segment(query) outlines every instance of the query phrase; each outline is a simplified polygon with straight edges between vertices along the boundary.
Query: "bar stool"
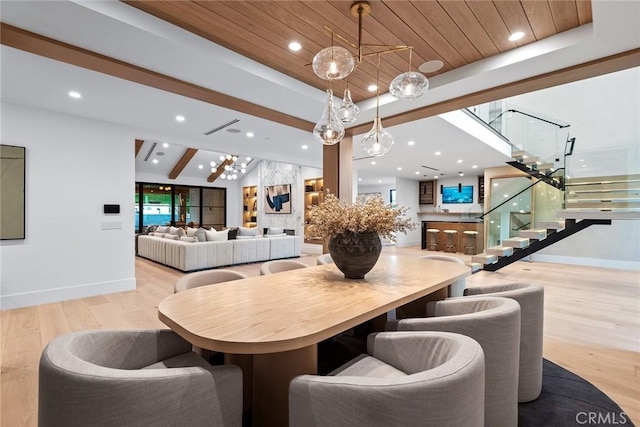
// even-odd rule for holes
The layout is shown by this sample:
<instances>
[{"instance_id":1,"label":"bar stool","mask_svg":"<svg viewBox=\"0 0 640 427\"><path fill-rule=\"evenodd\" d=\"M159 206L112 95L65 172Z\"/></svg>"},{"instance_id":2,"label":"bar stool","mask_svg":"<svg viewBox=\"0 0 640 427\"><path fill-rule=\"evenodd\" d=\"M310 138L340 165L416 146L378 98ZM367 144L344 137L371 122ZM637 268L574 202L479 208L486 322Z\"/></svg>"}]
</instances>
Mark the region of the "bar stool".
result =
<instances>
[{"instance_id":1,"label":"bar stool","mask_svg":"<svg viewBox=\"0 0 640 427\"><path fill-rule=\"evenodd\" d=\"M467 239L465 249L465 253L468 254L472 255L476 255L477 251L476 250L476 240L478 233L478 231L474 231L468 230L463 232Z\"/></svg>"},{"instance_id":2,"label":"bar stool","mask_svg":"<svg viewBox=\"0 0 640 427\"><path fill-rule=\"evenodd\" d=\"M437 241L438 233L441 231L438 229L427 229L426 232L427 232L428 242L427 248L430 250L434 251L438 251L438 245Z\"/></svg>"},{"instance_id":3,"label":"bar stool","mask_svg":"<svg viewBox=\"0 0 640 427\"><path fill-rule=\"evenodd\" d=\"M457 234L457 230L444 230L444 232L447 236L447 242L445 246L445 252L456 252L455 247L454 239Z\"/></svg>"}]
</instances>

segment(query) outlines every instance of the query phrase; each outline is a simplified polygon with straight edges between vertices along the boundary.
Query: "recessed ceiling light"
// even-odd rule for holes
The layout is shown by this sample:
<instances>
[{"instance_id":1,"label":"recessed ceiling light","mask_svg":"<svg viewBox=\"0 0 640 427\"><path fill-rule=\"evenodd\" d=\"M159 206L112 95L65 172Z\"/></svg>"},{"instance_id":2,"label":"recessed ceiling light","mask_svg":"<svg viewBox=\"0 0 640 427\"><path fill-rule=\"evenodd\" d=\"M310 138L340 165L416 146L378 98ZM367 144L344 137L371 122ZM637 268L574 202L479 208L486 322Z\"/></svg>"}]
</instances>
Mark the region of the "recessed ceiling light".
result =
<instances>
[{"instance_id":1,"label":"recessed ceiling light","mask_svg":"<svg viewBox=\"0 0 640 427\"><path fill-rule=\"evenodd\" d=\"M439 178L437 174L436 176L435 174L434 179L438 179Z\"/></svg>"},{"instance_id":2,"label":"recessed ceiling light","mask_svg":"<svg viewBox=\"0 0 640 427\"><path fill-rule=\"evenodd\" d=\"M371 92L376 92L377 88L377 86L372 84L373 85L368 86L367 90Z\"/></svg>"},{"instance_id":3,"label":"recessed ceiling light","mask_svg":"<svg viewBox=\"0 0 640 427\"><path fill-rule=\"evenodd\" d=\"M247 137L252 138L254 135L254 133L252 132L247 132L246 135Z\"/></svg>"},{"instance_id":4,"label":"recessed ceiling light","mask_svg":"<svg viewBox=\"0 0 640 427\"><path fill-rule=\"evenodd\" d=\"M158 159L154 159L151 161L155 164L159 163L158 162Z\"/></svg>"},{"instance_id":5,"label":"recessed ceiling light","mask_svg":"<svg viewBox=\"0 0 640 427\"><path fill-rule=\"evenodd\" d=\"M167 143L163 143L163 145L161 145L165 148L168 148L169 146L169 144Z\"/></svg>"},{"instance_id":6,"label":"recessed ceiling light","mask_svg":"<svg viewBox=\"0 0 640 427\"><path fill-rule=\"evenodd\" d=\"M375 165L376 163L376 161L371 161L371 165Z\"/></svg>"},{"instance_id":7,"label":"recessed ceiling light","mask_svg":"<svg viewBox=\"0 0 640 427\"><path fill-rule=\"evenodd\" d=\"M400 171L402 170L402 167L397 167L397 170Z\"/></svg>"},{"instance_id":8,"label":"recessed ceiling light","mask_svg":"<svg viewBox=\"0 0 640 427\"><path fill-rule=\"evenodd\" d=\"M464 173L460 172L459 171L459 175L460 177L464 176Z\"/></svg>"},{"instance_id":9,"label":"recessed ceiling light","mask_svg":"<svg viewBox=\"0 0 640 427\"><path fill-rule=\"evenodd\" d=\"M301 49L301 45L300 43L296 41L291 41L288 46L290 50L294 51L298 51Z\"/></svg>"},{"instance_id":10,"label":"recessed ceiling light","mask_svg":"<svg viewBox=\"0 0 640 427\"><path fill-rule=\"evenodd\" d=\"M416 171L415 174L418 175L421 173L418 171Z\"/></svg>"},{"instance_id":11,"label":"recessed ceiling light","mask_svg":"<svg viewBox=\"0 0 640 427\"><path fill-rule=\"evenodd\" d=\"M478 168L478 165L473 165L472 167L473 169Z\"/></svg>"},{"instance_id":12,"label":"recessed ceiling light","mask_svg":"<svg viewBox=\"0 0 640 427\"><path fill-rule=\"evenodd\" d=\"M362 181L362 178L358 178L358 181Z\"/></svg>"},{"instance_id":13,"label":"recessed ceiling light","mask_svg":"<svg viewBox=\"0 0 640 427\"><path fill-rule=\"evenodd\" d=\"M185 121L185 117L180 115L177 115L175 119L177 119L175 120L179 122L183 122Z\"/></svg>"},{"instance_id":14,"label":"recessed ceiling light","mask_svg":"<svg viewBox=\"0 0 640 427\"><path fill-rule=\"evenodd\" d=\"M511 34L508 39L510 41L516 41L522 39L525 35L525 33L520 31L519 31Z\"/></svg>"},{"instance_id":15,"label":"recessed ceiling light","mask_svg":"<svg viewBox=\"0 0 640 427\"><path fill-rule=\"evenodd\" d=\"M68 96L75 99L79 99L83 96L78 92L76 91L70 91L69 93L68 91Z\"/></svg>"},{"instance_id":16,"label":"recessed ceiling light","mask_svg":"<svg viewBox=\"0 0 640 427\"><path fill-rule=\"evenodd\" d=\"M246 157L246 161L248 162L252 160L252 158L250 157Z\"/></svg>"},{"instance_id":17,"label":"recessed ceiling light","mask_svg":"<svg viewBox=\"0 0 640 427\"><path fill-rule=\"evenodd\" d=\"M499 185L499 183L493 183L494 188L495 187L498 187Z\"/></svg>"},{"instance_id":18,"label":"recessed ceiling light","mask_svg":"<svg viewBox=\"0 0 640 427\"><path fill-rule=\"evenodd\" d=\"M517 202L513 202L512 204L513 206L517 206L519 204Z\"/></svg>"},{"instance_id":19,"label":"recessed ceiling light","mask_svg":"<svg viewBox=\"0 0 640 427\"><path fill-rule=\"evenodd\" d=\"M507 198L510 196L508 194L504 194L504 197Z\"/></svg>"},{"instance_id":20,"label":"recessed ceiling light","mask_svg":"<svg viewBox=\"0 0 640 427\"><path fill-rule=\"evenodd\" d=\"M411 146L415 145L415 141L411 140L409 142L408 140L408 145Z\"/></svg>"},{"instance_id":21,"label":"recessed ceiling light","mask_svg":"<svg viewBox=\"0 0 640 427\"><path fill-rule=\"evenodd\" d=\"M382 180L378 180L378 183L382 183Z\"/></svg>"},{"instance_id":22,"label":"recessed ceiling light","mask_svg":"<svg viewBox=\"0 0 640 427\"><path fill-rule=\"evenodd\" d=\"M420 65L418 68L422 73L430 73L435 72L441 69L444 65L443 61L437 60L430 60Z\"/></svg>"},{"instance_id":23,"label":"recessed ceiling light","mask_svg":"<svg viewBox=\"0 0 640 427\"><path fill-rule=\"evenodd\" d=\"M204 167L201 163L198 167L199 169L203 169Z\"/></svg>"},{"instance_id":24,"label":"recessed ceiling light","mask_svg":"<svg viewBox=\"0 0 640 427\"><path fill-rule=\"evenodd\" d=\"M308 146L307 145L303 145L302 148L303 150L307 150L308 148Z\"/></svg>"},{"instance_id":25,"label":"recessed ceiling light","mask_svg":"<svg viewBox=\"0 0 640 427\"><path fill-rule=\"evenodd\" d=\"M436 151L435 154L437 156L441 155L441 152L440 151Z\"/></svg>"},{"instance_id":26,"label":"recessed ceiling light","mask_svg":"<svg viewBox=\"0 0 640 427\"><path fill-rule=\"evenodd\" d=\"M460 159L458 160L457 161L458 165L459 164L463 162L463 161L464 160Z\"/></svg>"}]
</instances>

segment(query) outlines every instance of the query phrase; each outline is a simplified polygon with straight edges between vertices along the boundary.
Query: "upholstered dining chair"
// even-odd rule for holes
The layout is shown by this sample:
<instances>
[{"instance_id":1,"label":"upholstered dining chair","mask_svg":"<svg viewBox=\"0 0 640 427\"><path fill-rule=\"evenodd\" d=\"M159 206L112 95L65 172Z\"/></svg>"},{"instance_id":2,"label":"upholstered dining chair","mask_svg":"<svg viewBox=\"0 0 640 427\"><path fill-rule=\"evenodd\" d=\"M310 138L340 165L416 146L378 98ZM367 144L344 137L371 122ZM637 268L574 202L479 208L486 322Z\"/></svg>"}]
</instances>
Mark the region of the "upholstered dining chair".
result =
<instances>
[{"instance_id":1,"label":"upholstered dining chair","mask_svg":"<svg viewBox=\"0 0 640 427\"><path fill-rule=\"evenodd\" d=\"M249 276L233 270L223 269L216 269L214 270L209 270L186 274L177 281L174 286L174 293L180 292L197 287L240 279L248 278Z\"/></svg>"},{"instance_id":2,"label":"upholstered dining chair","mask_svg":"<svg viewBox=\"0 0 640 427\"><path fill-rule=\"evenodd\" d=\"M540 394L542 390L543 346L544 300L544 288L540 285L532 283L508 283L504 284L475 286L466 289L464 294L473 297L503 297L513 299L519 303L521 308L521 324L519 378L518 398L521 403L535 400Z\"/></svg>"},{"instance_id":3,"label":"upholstered dining chair","mask_svg":"<svg viewBox=\"0 0 640 427\"><path fill-rule=\"evenodd\" d=\"M212 366L190 349L192 345L170 330L87 330L59 336L46 345L41 356L39 370L39 397L38 422L40 427L79 426L105 427L120 426L180 426L191 425L242 426L242 372L236 365Z\"/></svg>"},{"instance_id":4,"label":"upholstered dining chair","mask_svg":"<svg viewBox=\"0 0 640 427\"><path fill-rule=\"evenodd\" d=\"M427 303L427 311L432 317L406 319L398 320L395 326L398 331L443 331L463 334L475 340L482 346L485 357L485 426L518 426L518 376L520 337L520 307L515 301L505 298L468 298L464 297ZM394 323L389 322L388 327L392 330Z\"/></svg>"},{"instance_id":5,"label":"upholstered dining chair","mask_svg":"<svg viewBox=\"0 0 640 427\"><path fill-rule=\"evenodd\" d=\"M328 252L327 254L325 254L318 256L317 261L317 265L323 265L333 263L335 263Z\"/></svg>"},{"instance_id":6,"label":"upholstered dining chair","mask_svg":"<svg viewBox=\"0 0 640 427\"><path fill-rule=\"evenodd\" d=\"M274 260L263 263L260 269L260 275L267 275L276 273L286 271L308 267L308 265L302 262L293 260Z\"/></svg>"},{"instance_id":7,"label":"upholstered dining chair","mask_svg":"<svg viewBox=\"0 0 640 427\"><path fill-rule=\"evenodd\" d=\"M294 378L289 389L289 426L294 427L349 427L356 426L379 427L397 426L446 427L481 426L484 418L484 356L480 345L472 339L459 334L436 332L384 332L369 335L367 341L367 353L356 358L326 376L304 375Z\"/></svg>"},{"instance_id":8,"label":"upholstered dining chair","mask_svg":"<svg viewBox=\"0 0 640 427\"><path fill-rule=\"evenodd\" d=\"M448 296L452 297L463 296L464 294L464 290L466 287L466 278L462 278L448 286ZM459 258L453 256L439 255L424 255L419 258L434 260L450 262L458 264L465 266L465 263Z\"/></svg>"}]
</instances>

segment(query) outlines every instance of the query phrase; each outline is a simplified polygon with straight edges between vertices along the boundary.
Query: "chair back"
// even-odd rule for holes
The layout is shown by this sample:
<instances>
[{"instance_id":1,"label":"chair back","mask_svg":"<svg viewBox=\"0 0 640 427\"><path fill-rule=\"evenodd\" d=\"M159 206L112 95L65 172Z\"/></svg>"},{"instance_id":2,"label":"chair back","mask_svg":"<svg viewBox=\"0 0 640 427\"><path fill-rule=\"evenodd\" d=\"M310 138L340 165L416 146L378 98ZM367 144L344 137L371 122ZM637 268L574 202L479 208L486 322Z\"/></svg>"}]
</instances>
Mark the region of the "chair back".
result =
<instances>
[{"instance_id":1,"label":"chair back","mask_svg":"<svg viewBox=\"0 0 640 427\"><path fill-rule=\"evenodd\" d=\"M286 271L303 268L307 268L309 266L303 262L292 260L274 260L263 263L260 269L260 275L267 275Z\"/></svg>"},{"instance_id":2,"label":"chair back","mask_svg":"<svg viewBox=\"0 0 640 427\"><path fill-rule=\"evenodd\" d=\"M448 286L448 297L454 297L463 296L466 285L466 278L462 278ZM424 255L419 258L428 259L456 263L462 265L466 265L462 260L456 257L443 255Z\"/></svg>"},{"instance_id":3,"label":"chair back","mask_svg":"<svg viewBox=\"0 0 640 427\"><path fill-rule=\"evenodd\" d=\"M333 263L335 263L328 252L327 254L325 254L318 256L317 261L317 265L323 265Z\"/></svg>"},{"instance_id":4,"label":"chair back","mask_svg":"<svg viewBox=\"0 0 640 427\"><path fill-rule=\"evenodd\" d=\"M180 292L197 287L235 280L243 279L248 277L250 277L242 273L233 270L221 269L214 270L209 270L192 273L187 274L177 281L174 287L174 293Z\"/></svg>"},{"instance_id":5,"label":"chair back","mask_svg":"<svg viewBox=\"0 0 640 427\"><path fill-rule=\"evenodd\" d=\"M505 283L507 284L486 285L469 287L465 291L465 295L476 297L499 297L510 298L518 302L521 308L520 366L519 371L519 381L518 400L522 403L534 400L539 396L542 390L543 350L544 297L544 288L540 285L532 283Z\"/></svg>"}]
</instances>

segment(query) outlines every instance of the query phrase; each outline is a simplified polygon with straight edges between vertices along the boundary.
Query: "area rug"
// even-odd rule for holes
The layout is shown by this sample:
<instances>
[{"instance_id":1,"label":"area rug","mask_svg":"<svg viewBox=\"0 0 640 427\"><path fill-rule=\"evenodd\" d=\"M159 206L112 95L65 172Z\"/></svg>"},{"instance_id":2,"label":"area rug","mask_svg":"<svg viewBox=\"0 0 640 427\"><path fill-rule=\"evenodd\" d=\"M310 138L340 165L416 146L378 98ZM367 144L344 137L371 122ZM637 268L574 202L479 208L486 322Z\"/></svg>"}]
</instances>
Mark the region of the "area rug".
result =
<instances>
[{"instance_id":1,"label":"area rug","mask_svg":"<svg viewBox=\"0 0 640 427\"><path fill-rule=\"evenodd\" d=\"M544 358L543 365L543 382L542 393L535 401L519 404L519 427L557 427L580 426L634 426L632 422L620 407L606 395L589 382L567 370Z\"/></svg>"}]
</instances>

